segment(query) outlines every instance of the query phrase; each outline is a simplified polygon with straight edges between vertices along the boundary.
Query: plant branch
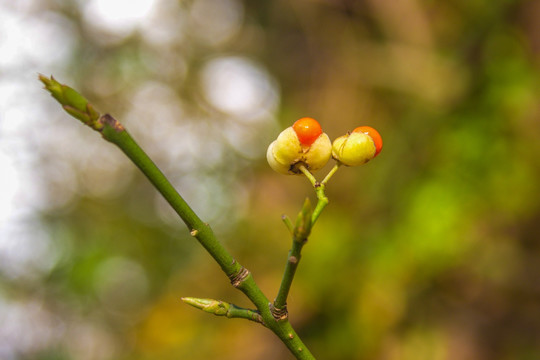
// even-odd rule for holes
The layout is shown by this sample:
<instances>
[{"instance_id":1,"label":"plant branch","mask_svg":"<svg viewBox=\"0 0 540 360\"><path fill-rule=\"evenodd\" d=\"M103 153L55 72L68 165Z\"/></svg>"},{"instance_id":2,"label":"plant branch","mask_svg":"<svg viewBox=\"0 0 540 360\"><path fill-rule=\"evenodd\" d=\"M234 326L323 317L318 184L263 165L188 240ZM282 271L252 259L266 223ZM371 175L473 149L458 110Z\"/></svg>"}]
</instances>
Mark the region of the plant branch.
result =
<instances>
[{"instance_id":1,"label":"plant branch","mask_svg":"<svg viewBox=\"0 0 540 360\"><path fill-rule=\"evenodd\" d=\"M104 139L116 145L137 166L177 213L186 225L191 233L219 265L223 271L229 278L233 286L243 292L255 305L264 325L274 332L297 358L303 360L314 360L313 356L298 336L287 319L276 319L272 314L270 303L255 282L250 272L235 260L217 239L209 225L201 220L175 189L165 176L120 123L110 115L106 114L101 116L84 97L68 86L58 83L53 77L48 78L40 74L39 79L44 83L46 88L68 113L102 134Z\"/></svg>"},{"instance_id":2,"label":"plant branch","mask_svg":"<svg viewBox=\"0 0 540 360\"><path fill-rule=\"evenodd\" d=\"M217 316L225 316L228 318L241 318L260 323L264 325L262 318L258 311L255 310L242 308L230 303L212 299L205 299L189 297L184 297L180 300L194 307Z\"/></svg>"},{"instance_id":3,"label":"plant branch","mask_svg":"<svg viewBox=\"0 0 540 360\"><path fill-rule=\"evenodd\" d=\"M289 230L292 235L294 231L294 228L292 224L290 219L285 215L282 215L282 220L287 228Z\"/></svg>"},{"instance_id":4,"label":"plant branch","mask_svg":"<svg viewBox=\"0 0 540 360\"><path fill-rule=\"evenodd\" d=\"M295 226L292 232L292 245L288 255L287 261L278 293L274 301L272 310L275 318L287 318L288 315L286 305L288 296L301 256L301 251L307 240L311 231L312 221L312 210L310 200L306 199L302 209L298 215Z\"/></svg>"},{"instance_id":5,"label":"plant branch","mask_svg":"<svg viewBox=\"0 0 540 360\"><path fill-rule=\"evenodd\" d=\"M298 168L306 177L314 187L316 187L318 182L311 172L301 163L298 166Z\"/></svg>"},{"instance_id":6,"label":"plant branch","mask_svg":"<svg viewBox=\"0 0 540 360\"><path fill-rule=\"evenodd\" d=\"M338 162L330 171L326 176L322 182L318 182L311 172L302 164L297 167L306 177L314 187L318 201L314 210L311 210L311 206L307 198L302 210L298 216L296 227L291 231L292 235L292 245L290 250L279 290L274 302L272 310L276 318L285 318L288 316L287 309L287 298L299 263L301 258L301 251L304 245L306 244L312 228L328 203L328 199L325 194L326 184L339 168L341 164ZM282 217L289 230L291 230L292 226L288 218Z\"/></svg>"},{"instance_id":7,"label":"plant branch","mask_svg":"<svg viewBox=\"0 0 540 360\"><path fill-rule=\"evenodd\" d=\"M288 296L301 256L301 251L307 240L300 240L293 237L292 246L288 254L288 257L285 269L278 293L274 301L273 307L274 316L280 318L286 318L288 315L286 306Z\"/></svg>"},{"instance_id":8,"label":"plant branch","mask_svg":"<svg viewBox=\"0 0 540 360\"><path fill-rule=\"evenodd\" d=\"M110 115L106 114L101 117L99 121L104 125L101 132L104 139L111 142L119 147L143 173L171 206L184 222L192 234L201 244L220 266L225 273L230 277L234 276L240 272L242 267L233 258L217 239L209 225L201 220L174 188L165 176L142 149L138 145L120 123Z\"/></svg>"},{"instance_id":9,"label":"plant branch","mask_svg":"<svg viewBox=\"0 0 540 360\"><path fill-rule=\"evenodd\" d=\"M299 338L290 324L276 322L270 310L268 300L255 282L250 272L233 258L216 238L209 225L205 223L200 219L180 196L161 172L123 128L119 132L116 120L108 115L103 115L105 125L101 133L105 139L114 143L135 163L164 197L187 225L193 235L210 254L219 265L231 281L232 285L244 293L254 304L261 315L264 324L274 332L299 359L313 359L312 355Z\"/></svg>"},{"instance_id":10,"label":"plant branch","mask_svg":"<svg viewBox=\"0 0 540 360\"><path fill-rule=\"evenodd\" d=\"M326 185L322 183L320 183L318 187L315 188L316 193L318 200L318 201L314 210L313 210L311 222L313 226L318 219L321 213L324 209L328 203L328 199L325 194L325 191Z\"/></svg>"},{"instance_id":11,"label":"plant branch","mask_svg":"<svg viewBox=\"0 0 540 360\"><path fill-rule=\"evenodd\" d=\"M337 162L334 166L320 183L325 185L330 179L337 171L342 164L340 163L342 162Z\"/></svg>"}]
</instances>

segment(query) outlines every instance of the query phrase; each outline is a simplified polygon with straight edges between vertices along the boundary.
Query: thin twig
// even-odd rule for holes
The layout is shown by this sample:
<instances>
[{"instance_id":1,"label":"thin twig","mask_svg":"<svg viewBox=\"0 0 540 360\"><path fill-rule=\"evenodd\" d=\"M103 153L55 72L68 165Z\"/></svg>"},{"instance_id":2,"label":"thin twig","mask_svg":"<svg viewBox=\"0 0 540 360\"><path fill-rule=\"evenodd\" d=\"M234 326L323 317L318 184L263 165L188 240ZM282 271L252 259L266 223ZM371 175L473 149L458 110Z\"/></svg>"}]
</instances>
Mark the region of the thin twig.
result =
<instances>
[{"instance_id":1,"label":"thin twig","mask_svg":"<svg viewBox=\"0 0 540 360\"><path fill-rule=\"evenodd\" d=\"M313 356L298 336L287 319L276 320L273 316L269 301L255 282L250 272L235 260L217 239L209 225L201 220L174 188L165 176L143 150L139 146L122 125L114 118L107 114L102 116L90 105L86 99L70 87L59 83L55 79L39 75L40 80L44 83L46 88L68 113L102 134L104 139L118 146L143 173L177 213L186 225L191 233L214 259L233 283L235 287L243 292L256 307L265 326L272 330L296 357L301 360L314 360Z\"/></svg>"}]
</instances>

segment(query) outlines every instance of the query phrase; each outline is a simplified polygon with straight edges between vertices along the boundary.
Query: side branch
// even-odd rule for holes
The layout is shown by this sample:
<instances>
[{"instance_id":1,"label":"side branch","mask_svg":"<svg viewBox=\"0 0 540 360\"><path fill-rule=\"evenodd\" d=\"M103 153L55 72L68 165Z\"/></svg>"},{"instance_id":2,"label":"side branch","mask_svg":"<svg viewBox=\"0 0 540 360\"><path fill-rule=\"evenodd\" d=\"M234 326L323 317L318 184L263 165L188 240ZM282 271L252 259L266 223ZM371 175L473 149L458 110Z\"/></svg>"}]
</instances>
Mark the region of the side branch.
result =
<instances>
[{"instance_id":1,"label":"side branch","mask_svg":"<svg viewBox=\"0 0 540 360\"><path fill-rule=\"evenodd\" d=\"M108 114L101 116L84 97L68 86L58 83L53 77L48 78L40 74L40 79L51 94L62 106L65 111L93 129L101 133L104 139L116 145L137 166L171 206L183 221L190 232L199 242L219 265L235 287L244 293L256 307L258 311L240 308L221 302L211 304L207 302L216 300L186 298L188 303L200 308L209 306L213 313L219 315L228 307L224 315L228 314L232 317L239 317L262 323L279 337L297 359L314 360L313 356L297 335L287 319L277 320L273 317L268 300L255 282L250 272L235 260L217 239L209 225L201 220L175 189L155 164L139 146L126 130L115 118ZM193 304L198 302L199 307Z\"/></svg>"},{"instance_id":2,"label":"side branch","mask_svg":"<svg viewBox=\"0 0 540 360\"><path fill-rule=\"evenodd\" d=\"M301 256L301 250L306 243L311 232L312 224L312 210L310 200L306 199L302 209L298 215L295 226L292 231L292 245L288 255L288 259L286 265L278 293L273 303L272 312L275 319L283 319L288 317L286 306L288 296Z\"/></svg>"},{"instance_id":3,"label":"side branch","mask_svg":"<svg viewBox=\"0 0 540 360\"><path fill-rule=\"evenodd\" d=\"M272 313L275 319L285 319L288 317L287 308L287 299L301 256L301 252L303 247L306 243L313 227L322 212L328 203L328 199L325 194L326 184L339 168L340 163L337 163L330 171L322 182L317 181L310 171L303 165L299 165L299 170L303 173L310 182L314 188L318 199L315 209L312 209L308 198L305 202L301 212L298 216L294 229L288 217L283 216L282 219L292 235L292 245L288 255L288 258L278 293L274 301L272 308Z\"/></svg>"},{"instance_id":4,"label":"side branch","mask_svg":"<svg viewBox=\"0 0 540 360\"><path fill-rule=\"evenodd\" d=\"M212 299L205 299L189 297L184 297L180 300L194 307L217 316L225 316L228 318L241 318L260 323L265 325L259 312L255 310L242 308L230 303Z\"/></svg>"},{"instance_id":5,"label":"side branch","mask_svg":"<svg viewBox=\"0 0 540 360\"><path fill-rule=\"evenodd\" d=\"M250 272L234 259L216 238L209 225L202 221L187 204L157 167L140 147L136 143L125 129L116 126L109 116L101 132L104 138L118 146L140 169L169 203L182 219L192 234L201 244L221 267L236 288L242 291L252 302L256 307L262 319L262 323L274 332L297 358L309 360L314 359L312 355L296 333L288 321L279 323L275 321L271 313L268 300L255 282Z\"/></svg>"},{"instance_id":6,"label":"side branch","mask_svg":"<svg viewBox=\"0 0 540 360\"><path fill-rule=\"evenodd\" d=\"M308 239L301 240L293 239L291 250L289 251L288 258L278 294L274 301L272 312L275 319L282 319L288 316L286 305L288 296L301 256L301 250Z\"/></svg>"}]
</instances>

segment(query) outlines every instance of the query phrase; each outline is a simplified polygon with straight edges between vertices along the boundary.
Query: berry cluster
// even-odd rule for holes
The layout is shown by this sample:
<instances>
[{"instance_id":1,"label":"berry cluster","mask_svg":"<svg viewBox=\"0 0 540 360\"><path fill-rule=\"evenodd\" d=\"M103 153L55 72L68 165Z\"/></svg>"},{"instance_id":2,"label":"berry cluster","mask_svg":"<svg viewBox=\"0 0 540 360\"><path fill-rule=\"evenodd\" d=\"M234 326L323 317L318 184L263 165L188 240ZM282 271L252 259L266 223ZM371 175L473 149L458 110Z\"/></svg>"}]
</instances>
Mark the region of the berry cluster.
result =
<instances>
[{"instance_id":1,"label":"berry cluster","mask_svg":"<svg viewBox=\"0 0 540 360\"><path fill-rule=\"evenodd\" d=\"M272 169L282 174L300 174L300 164L310 171L314 171L323 167L332 157L340 164L348 166L356 166L364 164L379 154L383 145L381 136L376 130L368 126L360 126L345 135L338 137L332 144L327 134L323 132L319 123L314 119L306 117L298 120L290 127L281 132L275 141L270 144L267 151L267 160Z\"/></svg>"}]
</instances>

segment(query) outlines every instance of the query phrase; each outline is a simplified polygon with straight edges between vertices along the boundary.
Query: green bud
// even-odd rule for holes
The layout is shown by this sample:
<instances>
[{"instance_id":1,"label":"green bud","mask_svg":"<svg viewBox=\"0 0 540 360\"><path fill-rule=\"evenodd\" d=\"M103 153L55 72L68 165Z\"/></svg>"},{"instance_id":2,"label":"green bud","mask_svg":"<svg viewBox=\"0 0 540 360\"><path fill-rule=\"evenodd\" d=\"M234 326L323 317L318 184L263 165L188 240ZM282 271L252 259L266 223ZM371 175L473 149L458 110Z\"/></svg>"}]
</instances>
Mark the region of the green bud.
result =
<instances>
[{"instance_id":1,"label":"green bud","mask_svg":"<svg viewBox=\"0 0 540 360\"><path fill-rule=\"evenodd\" d=\"M294 232L294 238L299 241L304 241L308 238L311 231L312 223L312 218L313 210L309 198L306 198L303 205L302 209L298 215L296 221Z\"/></svg>"},{"instance_id":2,"label":"green bud","mask_svg":"<svg viewBox=\"0 0 540 360\"><path fill-rule=\"evenodd\" d=\"M60 103L66 112L96 130L99 130L104 126L98 122L100 115L84 97L72 88L57 81L52 76L49 78L43 75L39 74L39 80L45 85L45 89L49 91L54 98Z\"/></svg>"},{"instance_id":3,"label":"green bud","mask_svg":"<svg viewBox=\"0 0 540 360\"><path fill-rule=\"evenodd\" d=\"M211 313L218 316L222 316L226 315L229 310L230 304L225 302L212 299L208 299L187 297L183 297L182 301L192 306L202 310L206 312Z\"/></svg>"},{"instance_id":4,"label":"green bud","mask_svg":"<svg viewBox=\"0 0 540 360\"><path fill-rule=\"evenodd\" d=\"M90 116L85 112L82 112L76 108L73 107L68 105L63 105L62 108L69 114L73 117L81 121L86 124L90 124L91 122Z\"/></svg>"}]
</instances>

